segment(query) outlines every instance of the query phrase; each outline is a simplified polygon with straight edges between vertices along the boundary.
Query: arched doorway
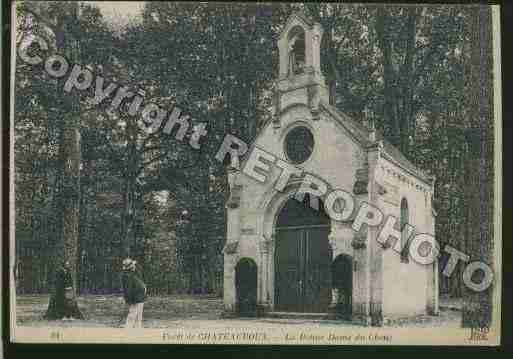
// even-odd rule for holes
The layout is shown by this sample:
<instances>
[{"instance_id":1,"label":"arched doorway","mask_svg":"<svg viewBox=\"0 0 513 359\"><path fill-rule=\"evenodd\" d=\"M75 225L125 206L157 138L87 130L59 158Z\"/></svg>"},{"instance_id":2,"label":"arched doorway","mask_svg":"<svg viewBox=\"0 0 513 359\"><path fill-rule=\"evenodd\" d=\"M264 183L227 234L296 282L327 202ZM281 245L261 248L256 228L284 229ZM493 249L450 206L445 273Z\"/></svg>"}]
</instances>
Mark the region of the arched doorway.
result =
<instances>
[{"instance_id":1,"label":"arched doorway","mask_svg":"<svg viewBox=\"0 0 513 359\"><path fill-rule=\"evenodd\" d=\"M315 199L313 203L317 203L318 211L309 206L309 196L305 195L303 203L293 198L287 201L277 217L275 232L276 236L275 259L275 310L293 312L327 312L331 299L331 273L330 269L331 255L328 237L330 230L330 221L324 210L322 201Z\"/></svg>"},{"instance_id":2,"label":"arched doorway","mask_svg":"<svg viewBox=\"0 0 513 359\"><path fill-rule=\"evenodd\" d=\"M343 254L339 254L333 262L332 267L332 283L333 287L337 292L337 297L336 310L337 314L345 318L350 318L352 311L352 291L353 285L352 281L353 267L353 260L349 255Z\"/></svg>"},{"instance_id":3,"label":"arched doorway","mask_svg":"<svg viewBox=\"0 0 513 359\"><path fill-rule=\"evenodd\" d=\"M306 58L305 35L304 29L299 26L295 26L290 32L288 38L288 57L289 55L288 64L288 71L289 75L295 75L304 72L305 62Z\"/></svg>"},{"instance_id":4,"label":"arched doorway","mask_svg":"<svg viewBox=\"0 0 513 359\"><path fill-rule=\"evenodd\" d=\"M257 294L257 265L251 258L242 258L237 264L235 270L235 279L237 302L237 312L242 316L256 316Z\"/></svg>"}]
</instances>

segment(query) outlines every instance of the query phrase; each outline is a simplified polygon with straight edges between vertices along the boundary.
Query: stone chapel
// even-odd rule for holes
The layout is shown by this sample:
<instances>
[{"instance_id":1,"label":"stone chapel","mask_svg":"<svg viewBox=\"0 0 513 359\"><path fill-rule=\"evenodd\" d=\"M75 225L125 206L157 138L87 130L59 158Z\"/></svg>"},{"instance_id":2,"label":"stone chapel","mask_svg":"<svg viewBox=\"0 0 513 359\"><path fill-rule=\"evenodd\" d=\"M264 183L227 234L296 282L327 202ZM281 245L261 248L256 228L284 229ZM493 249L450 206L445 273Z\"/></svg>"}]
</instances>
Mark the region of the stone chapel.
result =
<instances>
[{"instance_id":1,"label":"stone chapel","mask_svg":"<svg viewBox=\"0 0 513 359\"><path fill-rule=\"evenodd\" d=\"M293 177L281 193L272 186L280 170L273 167L268 181L261 183L247 176L236 166L229 169L230 197L227 202L227 235L224 250L224 303L226 315L254 315L340 318L368 325L382 325L384 319L438 313L438 264L422 265L410 259L408 253L398 253L376 241L377 228L365 228L358 232L353 231L350 220L343 222L332 221L320 208L317 212L305 203L310 199L305 195L303 203L293 198L301 181ZM322 73L320 52L323 28L300 13L295 13L288 20L279 38L279 77L276 81L274 117L259 133L254 144L277 157L321 178L332 188L340 188L352 193L357 204L363 202L371 203L383 212L415 227L416 232L434 235L435 213L433 209L434 179L426 175L409 161L394 147L373 130L356 122L330 104L329 91Z\"/></svg>"}]
</instances>

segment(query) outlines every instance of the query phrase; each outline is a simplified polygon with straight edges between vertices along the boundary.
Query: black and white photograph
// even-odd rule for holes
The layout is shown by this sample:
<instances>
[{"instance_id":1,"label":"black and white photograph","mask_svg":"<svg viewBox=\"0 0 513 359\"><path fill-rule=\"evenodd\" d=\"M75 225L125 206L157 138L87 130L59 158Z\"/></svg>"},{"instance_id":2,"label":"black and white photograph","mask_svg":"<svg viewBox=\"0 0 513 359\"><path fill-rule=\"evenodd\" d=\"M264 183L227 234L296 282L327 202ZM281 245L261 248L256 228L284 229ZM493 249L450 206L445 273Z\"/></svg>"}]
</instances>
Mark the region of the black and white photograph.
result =
<instances>
[{"instance_id":1,"label":"black and white photograph","mask_svg":"<svg viewBox=\"0 0 513 359\"><path fill-rule=\"evenodd\" d=\"M10 336L15 343L90 343L356 345L501 345L502 218L501 6L476 4L245 3L195 2L13 1L11 5L10 203L9 274Z\"/></svg>"}]
</instances>

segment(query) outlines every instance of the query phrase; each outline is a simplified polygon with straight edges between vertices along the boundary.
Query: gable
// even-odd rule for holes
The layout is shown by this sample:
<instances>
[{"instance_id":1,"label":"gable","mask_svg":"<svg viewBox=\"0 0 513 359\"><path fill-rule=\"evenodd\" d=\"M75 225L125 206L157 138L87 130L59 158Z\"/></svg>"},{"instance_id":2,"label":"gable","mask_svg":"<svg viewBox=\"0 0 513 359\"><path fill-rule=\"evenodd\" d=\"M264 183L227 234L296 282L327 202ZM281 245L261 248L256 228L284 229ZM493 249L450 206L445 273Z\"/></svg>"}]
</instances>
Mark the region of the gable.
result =
<instances>
[{"instance_id":1,"label":"gable","mask_svg":"<svg viewBox=\"0 0 513 359\"><path fill-rule=\"evenodd\" d=\"M353 124L340 120L328 106L322 104L320 108L322 116L320 120L313 120L310 109L308 106L302 103L296 103L286 107L280 112L279 117L284 118L291 116L295 117L297 121L302 120L307 124L309 123L316 126L322 126L322 122L331 120L336 125L337 131L346 136L348 141L351 141L363 149L372 144L360 129L359 131ZM274 136L273 123L272 121L267 121L259 132L258 132L252 147L262 141L262 136ZM283 121L285 122L279 121L282 122L278 131L286 131L287 128L292 125L294 121ZM326 135L330 135L333 133L329 133Z\"/></svg>"},{"instance_id":2,"label":"gable","mask_svg":"<svg viewBox=\"0 0 513 359\"><path fill-rule=\"evenodd\" d=\"M349 132L322 110L320 120L313 120L310 110L307 105L298 105L289 107L281 117L281 128L274 128L272 122L267 123L257 137L241 164L244 168L255 147L279 159L297 167L312 175L321 178L333 188L342 188L349 191L353 188L356 170L362 166L366 157L364 147L360 145L357 139ZM297 127L306 127L312 134L314 139L313 150L304 161L297 163L290 161L286 151L287 136ZM275 177L282 171L278 169L267 178L274 183ZM249 183L254 183L248 179Z\"/></svg>"},{"instance_id":3,"label":"gable","mask_svg":"<svg viewBox=\"0 0 513 359\"><path fill-rule=\"evenodd\" d=\"M377 133L375 142L370 140L370 131L335 107L331 105L321 102L320 107L321 112L333 120L349 139L354 142L363 149L367 148L378 142L383 143L382 152L383 157L395 164L408 173L428 184L432 183L433 179L417 167L410 161L394 146L390 142L383 138L381 134ZM281 119L291 111L297 111L297 109L302 109L304 119L308 121L317 122L312 119L309 107L302 103L295 103L283 109L279 115ZM258 142L260 137L271 130L272 121L268 121L258 133L254 143Z\"/></svg>"}]
</instances>

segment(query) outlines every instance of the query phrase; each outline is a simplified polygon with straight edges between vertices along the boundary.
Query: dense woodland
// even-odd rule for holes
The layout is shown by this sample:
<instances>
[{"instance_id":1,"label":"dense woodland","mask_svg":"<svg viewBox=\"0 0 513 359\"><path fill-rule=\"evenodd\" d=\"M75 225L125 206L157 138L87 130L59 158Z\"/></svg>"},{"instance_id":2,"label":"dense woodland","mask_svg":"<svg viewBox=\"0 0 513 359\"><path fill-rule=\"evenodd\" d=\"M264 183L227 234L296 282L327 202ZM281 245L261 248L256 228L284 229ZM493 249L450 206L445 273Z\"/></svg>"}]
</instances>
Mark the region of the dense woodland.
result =
<instances>
[{"instance_id":1,"label":"dense woodland","mask_svg":"<svg viewBox=\"0 0 513 359\"><path fill-rule=\"evenodd\" d=\"M199 151L163 133L147 134L126 111L109 111L110 99L97 106L90 101L94 85L88 91L65 93L62 89L65 79L50 78L41 65L32 66L17 59L15 90L15 143L17 292L43 293L51 290L52 274L58 258L72 258L79 293L111 293L119 290L120 259L129 254L138 260L151 294L183 293L221 293L227 188L225 167L213 158L225 133L232 133L249 142L272 115L273 88L278 69L277 36L290 14L300 9L324 26L322 53L323 71L334 93L337 107L358 121L373 121L376 127L414 163L436 177L435 202L437 214L436 235L439 242L472 253L472 259L486 258L491 263L493 191L493 120L491 82L491 17L489 8L454 5L414 7L328 4L257 4L146 3L141 18L121 27L106 21L95 6L68 2L19 2L16 44L27 34L37 34L45 38L52 50L110 80L145 92L145 97L167 109L179 104L199 122L208 122L208 134ZM464 293L460 273L449 278L440 277L441 292L457 297ZM489 294L471 300L490 303Z\"/></svg>"}]
</instances>

